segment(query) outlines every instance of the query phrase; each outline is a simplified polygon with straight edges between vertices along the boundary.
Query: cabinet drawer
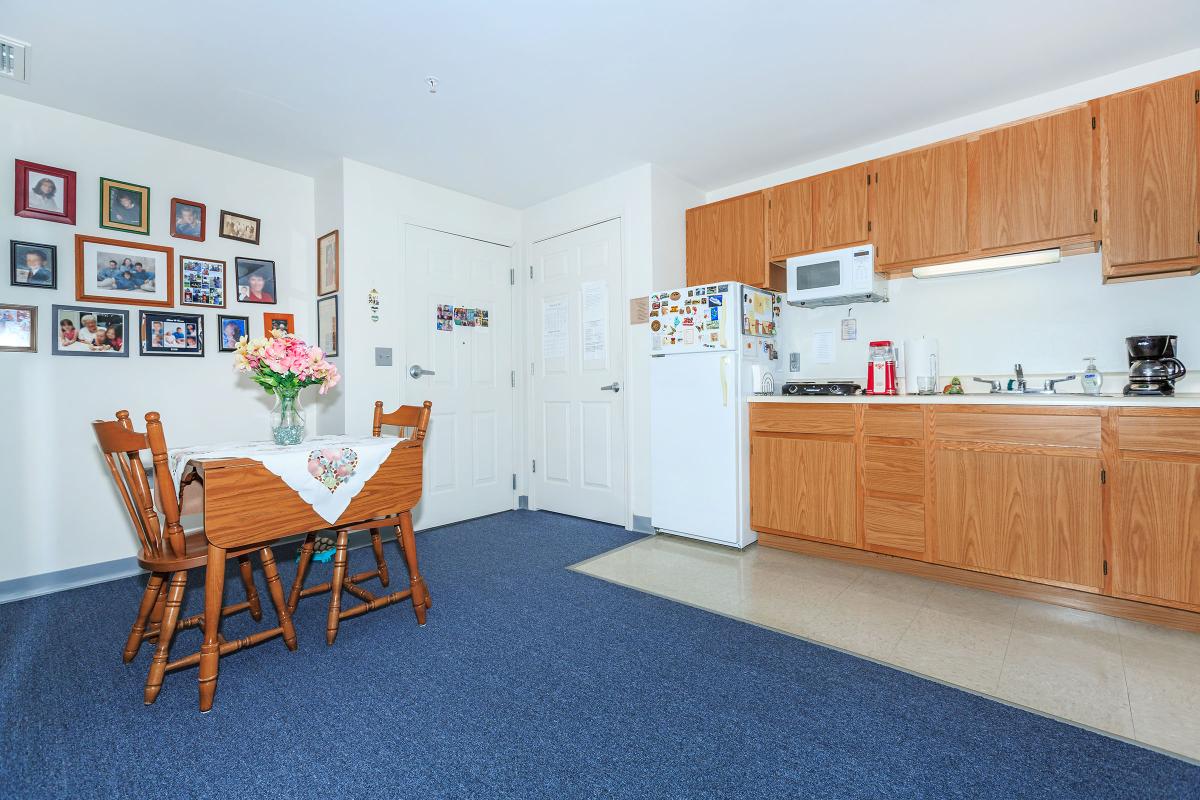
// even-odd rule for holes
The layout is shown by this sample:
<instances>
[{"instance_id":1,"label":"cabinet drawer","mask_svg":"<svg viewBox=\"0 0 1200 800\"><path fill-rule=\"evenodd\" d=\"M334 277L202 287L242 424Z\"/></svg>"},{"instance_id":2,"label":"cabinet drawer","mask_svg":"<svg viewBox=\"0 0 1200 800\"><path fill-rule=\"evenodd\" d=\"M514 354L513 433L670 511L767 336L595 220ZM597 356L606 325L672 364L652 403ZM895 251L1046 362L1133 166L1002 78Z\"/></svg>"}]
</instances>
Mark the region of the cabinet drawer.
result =
<instances>
[{"instance_id":1,"label":"cabinet drawer","mask_svg":"<svg viewBox=\"0 0 1200 800\"><path fill-rule=\"evenodd\" d=\"M865 415L865 435L870 436L917 439L923 438L924 430L922 412L919 407L901 406L897 407L887 406L868 406Z\"/></svg>"},{"instance_id":2,"label":"cabinet drawer","mask_svg":"<svg viewBox=\"0 0 1200 800\"><path fill-rule=\"evenodd\" d=\"M1119 445L1122 450L1136 450L1200 454L1200 413L1196 416L1122 416L1119 420Z\"/></svg>"},{"instance_id":3,"label":"cabinet drawer","mask_svg":"<svg viewBox=\"0 0 1200 800\"><path fill-rule=\"evenodd\" d=\"M924 495L925 475L925 453L924 448L867 444L864 451L865 490L908 495L920 497Z\"/></svg>"},{"instance_id":4,"label":"cabinet drawer","mask_svg":"<svg viewBox=\"0 0 1200 800\"><path fill-rule=\"evenodd\" d=\"M925 547L924 509L922 503L866 497L864 505L864 520L865 540L868 547L877 547L911 551L923 554Z\"/></svg>"},{"instance_id":5,"label":"cabinet drawer","mask_svg":"<svg viewBox=\"0 0 1200 800\"><path fill-rule=\"evenodd\" d=\"M795 405L778 403L757 403L752 405L750 417L751 429L757 432L824 434L852 436L854 432L854 413L852 405L819 405Z\"/></svg>"},{"instance_id":6,"label":"cabinet drawer","mask_svg":"<svg viewBox=\"0 0 1200 800\"><path fill-rule=\"evenodd\" d=\"M1099 448L1101 443L1099 415L1034 414L995 412L949 412L935 411L935 438L939 441L962 441L1056 447Z\"/></svg>"}]
</instances>

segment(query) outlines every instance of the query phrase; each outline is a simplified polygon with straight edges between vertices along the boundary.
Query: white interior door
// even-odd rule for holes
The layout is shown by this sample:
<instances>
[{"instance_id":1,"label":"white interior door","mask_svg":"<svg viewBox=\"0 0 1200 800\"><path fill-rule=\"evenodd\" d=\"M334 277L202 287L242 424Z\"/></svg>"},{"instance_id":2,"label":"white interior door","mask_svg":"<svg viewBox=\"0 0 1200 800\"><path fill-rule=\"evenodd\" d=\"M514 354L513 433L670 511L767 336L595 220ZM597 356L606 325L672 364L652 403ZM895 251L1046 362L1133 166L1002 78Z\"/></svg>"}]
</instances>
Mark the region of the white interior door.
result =
<instances>
[{"instance_id":1,"label":"white interior door","mask_svg":"<svg viewBox=\"0 0 1200 800\"><path fill-rule=\"evenodd\" d=\"M533 286L529 299L531 350L534 361L531 390L533 447L532 499L537 508L622 525L626 525L625 395L621 383L624 379L623 303L620 220L613 220L536 243L533 250Z\"/></svg>"},{"instance_id":2,"label":"white interior door","mask_svg":"<svg viewBox=\"0 0 1200 800\"><path fill-rule=\"evenodd\" d=\"M409 405L432 400L432 414L426 442L423 498L414 511L414 526L423 529L514 508L514 469L513 424L514 413L511 262L511 248L408 224L405 228L406 278L406 338L409 363L402 365L403 396ZM449 330L439 329L439 307L452 309ZM409 372L414 366L432 373L415 377Z\"/></svg>"}]
</instances>

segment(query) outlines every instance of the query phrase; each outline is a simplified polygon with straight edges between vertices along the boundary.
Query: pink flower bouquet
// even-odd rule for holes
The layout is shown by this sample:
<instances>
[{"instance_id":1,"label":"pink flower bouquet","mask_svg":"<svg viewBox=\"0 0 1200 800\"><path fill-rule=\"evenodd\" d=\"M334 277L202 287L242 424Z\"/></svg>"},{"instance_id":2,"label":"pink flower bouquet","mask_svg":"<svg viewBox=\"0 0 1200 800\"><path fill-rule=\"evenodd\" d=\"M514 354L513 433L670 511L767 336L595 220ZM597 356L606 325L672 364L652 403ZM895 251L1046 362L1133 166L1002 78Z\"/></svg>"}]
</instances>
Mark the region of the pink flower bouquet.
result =
<instances>
[{"instance_id":1,"label":"pink flower bouquet","mask_svg":"<svg viewBox=\"0 0 1200 800\"><path fill-rule=\"evenodd\" d=\"M270 393L281 393L293 395L306 386L320 385L319 393L323 395L340 381L340 375L336 367L326 359L323 351L318 347L310 346L294 335L273 330L269 337L250 340L245 336L241 337L235 349L235 367L237 371L244 373Z\"/></svg>"}]
</instances>

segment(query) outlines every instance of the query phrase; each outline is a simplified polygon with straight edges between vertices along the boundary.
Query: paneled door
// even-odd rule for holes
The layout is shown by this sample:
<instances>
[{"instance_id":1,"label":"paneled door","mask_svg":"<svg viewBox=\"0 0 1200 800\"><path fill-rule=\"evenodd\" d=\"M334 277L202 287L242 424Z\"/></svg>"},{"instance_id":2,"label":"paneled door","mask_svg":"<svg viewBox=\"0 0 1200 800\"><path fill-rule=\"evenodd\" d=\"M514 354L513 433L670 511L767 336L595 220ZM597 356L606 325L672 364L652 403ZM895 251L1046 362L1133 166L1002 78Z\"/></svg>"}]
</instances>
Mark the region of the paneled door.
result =
<instances>
[{"instance_id":1,"label":"paneled door","mask_svg":"<svg viewBox=\"0 0 1200 800\"><path fill-rule=\"evenodd\" d=\"M874 232L879 267L961 254L968 251L967 224L967 149L965 140L956 140L880 159L876 167L876 228Z\"/></svg>"},{"instance_id":2,"label":"paneled door","mask_svg":"<svg viewBox=\"0 0 1200 800\"><path fill-rule=\"evenodd\" d=\"M621 224L619 218L538 242L533 247L532 287L527 300L532 359L531 412L532 447L531 502L537 508L620 525L627 524L626 477L624 355L624 302L622 284Z\"/></svg>"},{"instance_id":3,"label":"paneled door","mask_svg":"<svg viewBox=\"0 0 1200 800\"><path fill-rule=\"evenodd\" d=\"M409 363L402 365L403 396L407 404L434 403L426 444L423 497L415 510L414 526L426 528L512 509L515 501L513 429L514 412L511 248L413 225L404 226L406 263L405 330ZM439 324L439 308L450 308L451 324Z\"/></svg>"}]
</instances>

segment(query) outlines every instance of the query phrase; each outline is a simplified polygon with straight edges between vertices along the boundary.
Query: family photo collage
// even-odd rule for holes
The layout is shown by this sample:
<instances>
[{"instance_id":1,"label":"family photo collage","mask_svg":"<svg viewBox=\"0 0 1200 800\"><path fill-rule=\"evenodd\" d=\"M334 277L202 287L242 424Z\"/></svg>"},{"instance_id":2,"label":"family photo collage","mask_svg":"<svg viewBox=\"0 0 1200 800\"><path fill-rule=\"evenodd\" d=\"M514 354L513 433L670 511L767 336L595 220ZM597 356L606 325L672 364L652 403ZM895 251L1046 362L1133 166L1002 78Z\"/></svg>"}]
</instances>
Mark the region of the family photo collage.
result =
<instances>
[{"instance_id":1,"label":"family photo collage","mask_svg":"<svg viewBox=\"0 0 1200 800\"><path fill-rule=\"evenodd\" d=\"M145 356L204 356L209 334L202 309L230 309L230 303L277 305L276 262L264 258L236 256L231 275L226 261L175 252L173 247L126 239L76 234L74 238L74 284L76 305L53 304L47 323L52 354L93 357L128 357L132 349ZM15 216L74 226L76 222L77 174L69 169L15 160ZM123 235L150 236L151 188L146 186L101 176L99 227ZM317 239L317 344L329 357L338 355L339 232L335 230ZM55 244L12 240L9 247L10 286L20 290L57 289L72 279ZM34 292L7 292L30 302L14 303L0 296L0 352L38 352L39 310ZM263 315L262 329L252 326L248 315L216 314L217 350L232 353L242 336L257 337L275 330L296 334L294 315L268 310ZM199 201L171 198L168 235L173 238L204 243L208 233L208 208ZM219 237L258 247L261 239L262 219L221 209L216 228ZM131 309L112 308L116 305L139 307L136 320Z\"/></svg>"}]
</instances>

